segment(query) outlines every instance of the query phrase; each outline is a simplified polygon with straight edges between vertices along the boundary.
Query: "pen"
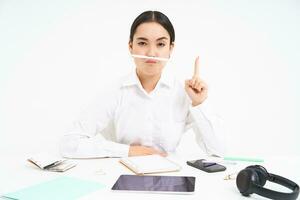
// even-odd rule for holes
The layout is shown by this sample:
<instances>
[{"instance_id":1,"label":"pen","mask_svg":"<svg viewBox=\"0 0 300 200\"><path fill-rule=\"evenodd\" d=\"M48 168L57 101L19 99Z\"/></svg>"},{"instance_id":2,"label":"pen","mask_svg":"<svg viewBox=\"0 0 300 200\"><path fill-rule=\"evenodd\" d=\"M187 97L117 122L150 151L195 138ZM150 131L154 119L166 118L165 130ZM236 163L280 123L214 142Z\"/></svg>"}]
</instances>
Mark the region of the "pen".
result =
<instances>
[{"instance_id":1,"label":"pen","mask_svg":"<svg viewBox=\"0 0 300 200\"><path fill-rule=\"evenodd\" d=\"M44 169L48 169L53 167L59 164L60 164L66 160L61 161L63 160L58 160L60 161L55 161L55 162L48 165L43 168Z\"/></svg>"},{"instance_id":2,"label":"pen","mask_svg":"<svg viewBox=\"0 0 300 200\"><path fill-rule=\"evenodd\" d=\"M160 143L156 144L156 145L161 152L161 154L159 155L164 156L168 156L168 154L164 147L163 147L161 143Z\"/></svg>"},{"instance_id":3,"label":"pen","mask_svg":"<svg viewBox=\"0 0 300 200\"><path fill-rule=\"evenodd\" d=\"M223 160L232 161L238 161L253 162L264 162L264 160L259 158L252 158L236 157L223 157Z\"/></svg>"},{"instance_id":4,"label":"pen","mask_svg":"<svg viewBox=\"0 0 300 200\"><path fill-rule=\"evenodd\" d=\"M152 57L141 55L132 54L131 56L135 58L151 59L153 60L166 61L170 60L168 58L156 57Z\"/></svg>"}]
</instances>

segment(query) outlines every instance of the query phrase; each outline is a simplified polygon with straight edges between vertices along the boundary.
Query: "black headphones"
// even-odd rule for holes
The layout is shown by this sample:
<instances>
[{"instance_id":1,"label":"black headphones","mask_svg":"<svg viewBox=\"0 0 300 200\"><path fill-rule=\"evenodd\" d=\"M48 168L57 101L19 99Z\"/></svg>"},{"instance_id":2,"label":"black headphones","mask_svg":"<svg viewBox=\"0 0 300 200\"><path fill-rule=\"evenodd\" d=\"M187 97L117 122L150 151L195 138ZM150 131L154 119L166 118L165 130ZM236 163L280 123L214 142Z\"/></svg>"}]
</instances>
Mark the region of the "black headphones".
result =
<instances>
[{"instance_id":1,"label":"black headphones","mask_svg":"<svg viewBox=\"0 0 300 200\"><path fill-rule=\"evenodd\" d=\"M236 179L236 184L240 192L243 196L248 196L251 194L255 193L259 195L263 196L267 198L279 200L293 200L297 199L299 192L299 186L294 182L281 176L269 173L267 171L263 166L257 165L253 165L247 167L239 172ZM292 190L292 192L291 193L287 193L279 192L262 187L265 185L265 184L267 180L281 185L286 187Z\"/></svg>"}]
</instances>

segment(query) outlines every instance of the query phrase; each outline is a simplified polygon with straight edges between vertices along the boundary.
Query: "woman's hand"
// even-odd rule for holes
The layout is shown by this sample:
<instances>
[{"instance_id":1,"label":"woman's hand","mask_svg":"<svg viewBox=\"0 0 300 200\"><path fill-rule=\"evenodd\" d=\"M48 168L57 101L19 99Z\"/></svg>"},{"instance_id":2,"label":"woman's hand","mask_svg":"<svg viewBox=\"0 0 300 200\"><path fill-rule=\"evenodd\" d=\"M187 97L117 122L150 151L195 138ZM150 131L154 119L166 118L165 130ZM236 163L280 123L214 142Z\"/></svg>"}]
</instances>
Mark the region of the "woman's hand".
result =
<instances>
[{"instance_id":1,"label":"woman's hand","mask_svg":"<svg viewBox=\"0 0 300 200\"><path fill-rule=\"evenodd\" d=\"M167 153L165 152L160 151L155 149L151 147L144 146L138 145L130 145L128 156L137 156L148 155L157 154L165 157L166 155L167 157Z\"/></svg>"},{"instance_id":2,"label":"woman's hand","mask_svg":"<svg viewBox=\"0 0 300 200\"><path fill-rule=\"evenodd\" d=\"M207 97L208 91L207 84L199 78L199 57L197 57L195 61L194 75L193 75L192 79L186 80L185 83L185 89L188 95L192 101L192 105L195 106L196 106L204 102Z\"/></svg>"}]
</instances>

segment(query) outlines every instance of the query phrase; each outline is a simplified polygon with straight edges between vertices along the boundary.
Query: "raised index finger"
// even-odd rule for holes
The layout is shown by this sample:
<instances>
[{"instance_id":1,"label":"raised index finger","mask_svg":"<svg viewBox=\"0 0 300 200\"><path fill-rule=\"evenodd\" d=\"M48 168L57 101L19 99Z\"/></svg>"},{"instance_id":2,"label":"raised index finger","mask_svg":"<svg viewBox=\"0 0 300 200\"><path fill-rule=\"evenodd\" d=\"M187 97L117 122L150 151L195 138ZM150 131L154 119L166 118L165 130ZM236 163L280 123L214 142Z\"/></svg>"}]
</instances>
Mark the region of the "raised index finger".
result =
<instances>
[{"instance_id":1,"label":"raised index finger","mask_svg":"<svg viewBox=\"0 0 300 200\"><path fill-rule=\"evenodd\" d=\"M199 77L199 56L197 56L197 58L195 60L194 72L193 76L198 77Z\"/></svg>"}]
</instances>

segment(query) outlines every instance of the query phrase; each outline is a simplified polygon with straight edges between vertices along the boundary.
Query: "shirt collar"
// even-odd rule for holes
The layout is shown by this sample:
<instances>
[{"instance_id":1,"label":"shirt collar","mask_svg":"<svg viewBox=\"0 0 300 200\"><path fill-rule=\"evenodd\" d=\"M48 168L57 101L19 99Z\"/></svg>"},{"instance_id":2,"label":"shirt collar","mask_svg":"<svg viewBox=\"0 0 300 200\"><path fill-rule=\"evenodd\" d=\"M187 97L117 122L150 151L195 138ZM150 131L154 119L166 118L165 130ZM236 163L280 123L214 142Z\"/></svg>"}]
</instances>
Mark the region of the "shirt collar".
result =
<instances>
[{"instance_id":1,"label":"shirt collar","mask_svg":"<svg viewBox=\"0 0 300 200\"><path fill-rule=\"evenodd\" d=\"M122 82L122 86L130 86L137 85L137 86L141 85L140 81L136 73L136 69L135 69L128 75L124 78ZM162 73L161 77L158 83L166 86L170 88L173 86L173 78L169 73L164 70Z\"/></svg>"},{"instance_id":2,"label":"shirt collar","mask_svg":"<svg viewBox=\"0 0 300 200\"><path fill-rule=\"evenodd\" d=\"M159 81L159 83L160 83L170 88L172 88L172 87L174 84L174 79L172 75L171 75L169 71L165 71L167 70L165 68L164 70Z\"/></svg>"}]
</instances>

